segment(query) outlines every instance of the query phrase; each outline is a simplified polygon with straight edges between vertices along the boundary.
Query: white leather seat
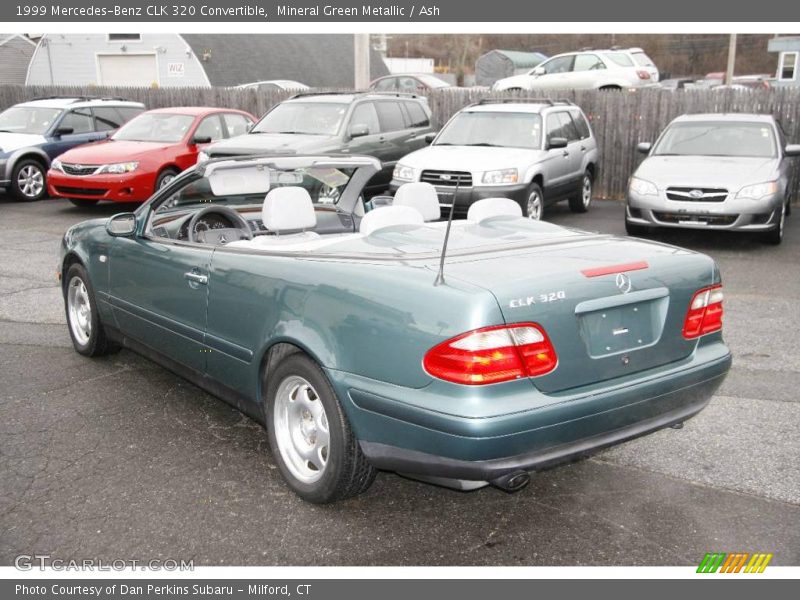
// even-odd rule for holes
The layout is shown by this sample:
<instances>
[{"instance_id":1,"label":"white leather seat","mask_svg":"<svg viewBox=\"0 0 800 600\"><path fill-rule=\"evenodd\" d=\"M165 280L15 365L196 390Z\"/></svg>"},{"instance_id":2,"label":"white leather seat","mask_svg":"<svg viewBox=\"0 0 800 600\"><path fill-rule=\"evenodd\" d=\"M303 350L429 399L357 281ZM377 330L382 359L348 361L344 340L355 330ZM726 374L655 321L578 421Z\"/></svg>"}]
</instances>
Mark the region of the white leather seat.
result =
<instances>
[{"instance_id":1,"label":"white leather seat","mask_svg":"<svg viewBox=\"0 0 800 600\"><path fill-rule=\"evenodd\" d=\"M437 193L435 187L429 183L423 182L415 182L401 185L395 194L394 199L393 206L409 206L416 209L422 214L424 221L434 221L441 218L441 209Z\"/></svg>"},{"instance_id":2,"label":"white leather seat","mask_svg":"<svg viewBox=\"0 0 800 600\"><path fill-rule=\"evenodd\" d=\"M258 247L296 244L306 241L315 240L321 237L316 232L303 230L314 228L316 224L316 215L313 203L307 189L300 187L288 186L275 188L269 191L266 196L262 208L262 221L267 230L275 235L259 235L250 240L241 240L227 245L234 247Z\"/></svg>"},{"instance_id":3,"label":"white leather seat","mask_svg":"<svg viewBox=\"0 0 800 600\"><path fill-rule=\"evenodd\" d=\"M367 213L361 221L359 230L363 235L368 236L378 231L405 226L420 226L424 225L424 220L422 214L416 209L409 206L399 206L393 205L377 208Z\"/></svg>"},{"instance_id":4,"label":"white leather seat","mask_svg":"<svg viewBox=\"0 0 800 600\"><path fill-rule=\"evenodd\" d=\"M469 207L467 215L467 220L479 224L489 219L497 217L522 217L522 210L520 205L516 202L507 198L498 197L496 198L488 198L480 200L474 203Z\"/></svg>"}]
</instances>

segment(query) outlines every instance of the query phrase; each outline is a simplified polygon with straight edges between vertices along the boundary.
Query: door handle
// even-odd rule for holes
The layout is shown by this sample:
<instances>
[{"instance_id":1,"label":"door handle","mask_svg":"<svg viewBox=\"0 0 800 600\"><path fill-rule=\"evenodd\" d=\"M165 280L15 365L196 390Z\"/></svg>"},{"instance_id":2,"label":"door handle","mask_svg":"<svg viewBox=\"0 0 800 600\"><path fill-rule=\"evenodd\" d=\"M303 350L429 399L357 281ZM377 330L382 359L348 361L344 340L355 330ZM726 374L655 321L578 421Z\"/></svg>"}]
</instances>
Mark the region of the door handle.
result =
<instances>
[{"instance_id":1,"label":"door handle","mask_svg":"<svg viewBox=\"0 0 800 600\"><path fill-rule=\"evenodd\" d=\"M584 146L581 146L581 152L586 152L587 150L588 149Z\"/></svg>"},{"instance_id":2,"label":"door handle","mask_svg":"<svg viewBox=\"0 0 800 600\"><path fill-rule=\"evenodd\" d=\"M563 150L562 156L566 158L569 157L569 152L565 150L564 152Z\"/></svg>"},{"instance_id":3,"label":"door handle","mask_svg":"<svg viewBox=\"0 0 800 600\"><path fill-rule=\"evenodd\" d=\"M184 273L184 278L193 283L201 285L207 285L208 281L208 276L192 271Z\"/></svg>"}]
</instances>

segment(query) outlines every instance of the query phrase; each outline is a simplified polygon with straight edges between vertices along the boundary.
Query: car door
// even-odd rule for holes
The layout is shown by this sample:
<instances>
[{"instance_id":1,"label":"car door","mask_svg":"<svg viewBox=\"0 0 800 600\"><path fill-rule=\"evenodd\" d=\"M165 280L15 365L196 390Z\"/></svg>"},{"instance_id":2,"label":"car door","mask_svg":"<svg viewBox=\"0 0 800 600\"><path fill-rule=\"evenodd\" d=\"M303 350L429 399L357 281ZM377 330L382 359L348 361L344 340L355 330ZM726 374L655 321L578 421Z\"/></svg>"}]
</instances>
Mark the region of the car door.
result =
<instances>
[{"instance_id":1,"label":"car door","mask_svg":"<svg viewBox=\"0 0 800 600\"><path fill-rule=\"evenodd\" d=\"M583 89L591 89L595 88L598 81L606 67L604 63L598 55L593 53L582 53L575 56L571 71L568 80L570 88Z\"/></svg>"},{"instance_id":2,"label":"car door","mask_svg":"<svg viewBox=\"0 0 800 600\"><path fill-rule=\"evenodd\" d=\"M173 219L167 207L151 212L148 222L135 237L115 237L109 255L109 298L117 324L125 335L174 361L199 373L205 370L206 360L205 339L208 282L213 246L186 242L158 234L177 221L178 215ZM163 191L179 203L191 183L176 191L174 184Z\"/></svg>"},{"instance_id":3,"label":"car door","mask_svg":"<svg viewBox=\"0 0 800 600\"><path fill-rule=\"evenodd\" d=\"M393 161L393 155L387 135L383 132L377 109L376 102L370 101L362 101L355 105L352 111L348 122L347 131L348 140L345 145L345 151L350 154L372 156L379 159L384 167L384 171L376 175L369 183L370 187L388 184L394 166L388 169L388 178L385 172L387 168L385 163ZM351 132L366 126L367 134L352 137Z\"/></svg>"},{"instance_id":4,"label":"car door","mask_svg":"<svg viewBox=\"0 0 800 600\"><path fill-rule=\"evenodd\" d=\"M568 144L566 149L568 153L567 159L569 164L567 182L579 183L583 174L583 155L586 150L586 146L582 139L577 127L569 111L560 111L557 113L561 126L562 136L568 140Z\"/></svg>"},{"instance_id":5,"label":"car door","mask_svg":"<svg viewBox=\"0 0 800 600\"><path fill-rule=\"evenodd\" d=\"M95 127L95 120L91 108L87 107L68 110L54 129L53 141L50 147L56 150L50 156L55 156L82 144L107 138L109 131L97 131ZM57 132L64 129L64 133ZM67 129L72 131L66 133Z\"/></svg>"},{"instance_id":6,"label":"car door","mask_svg":"<svg viewBox=\"0 0 800 600\"><path fill-rule=\"evenodd\" d=\"M549 144L553 138L567 138L568 132L564 131L564 122L560 115L566 114L566 111L554 111L547 114L545 120L546 149L547 153L545 175L545 187L544 191L547 202L557 200L564 197L568 191L572 177L572 169L571 152L569 147L561 148L550 148Z\"/></svg>"},{"instance_id":7,"label":"car door","mask_svg":"<svg viewBox=\"0 0 800 600\"><path fill-rule=\"evenodd\" d=\"M419 135L419 128L411 128L401 101L396 99L377 100L375 104L380 124L384 147L381 159L383 169L377 177L382 184L389 184L396 163L404 156L414 149L413 142ZM373 183L377 180L373 179Z\"/></svg>"},{"instance_id":8,"label":"car door","mask_svg":"<svg viewBox=\"0 0 800 600\"><path fill-rule=\"evenodd\" d=\"M569 84L574 57L573 55L555 57L539 65L546 73L535 77L531 87L535 89L562 89L570 87Z\"/></svg>"}]
</instances>

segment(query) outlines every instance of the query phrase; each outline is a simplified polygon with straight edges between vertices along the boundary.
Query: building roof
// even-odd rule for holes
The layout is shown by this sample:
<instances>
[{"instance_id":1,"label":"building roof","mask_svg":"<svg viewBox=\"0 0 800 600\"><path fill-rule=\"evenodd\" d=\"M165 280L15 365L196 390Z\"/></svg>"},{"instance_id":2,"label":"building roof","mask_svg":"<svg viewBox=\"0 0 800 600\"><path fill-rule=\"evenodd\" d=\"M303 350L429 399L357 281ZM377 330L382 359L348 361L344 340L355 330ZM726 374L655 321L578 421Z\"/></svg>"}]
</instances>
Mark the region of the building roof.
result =
<instances>
[{"instance_id":1,"label":"building roof","mask_svg":"<svg viewBox=\"0 0 800 600\"><path fill-rule=\"evenodd\" d=\"M351 34L181 34L204 68L212 86L234 86L259 80L286 79L298 81L312 87L326 87L345 88L354 86L354 39ZM378 52L371 49L370 60L370 80L390 73Z\"/></svg>"}]
</instances>

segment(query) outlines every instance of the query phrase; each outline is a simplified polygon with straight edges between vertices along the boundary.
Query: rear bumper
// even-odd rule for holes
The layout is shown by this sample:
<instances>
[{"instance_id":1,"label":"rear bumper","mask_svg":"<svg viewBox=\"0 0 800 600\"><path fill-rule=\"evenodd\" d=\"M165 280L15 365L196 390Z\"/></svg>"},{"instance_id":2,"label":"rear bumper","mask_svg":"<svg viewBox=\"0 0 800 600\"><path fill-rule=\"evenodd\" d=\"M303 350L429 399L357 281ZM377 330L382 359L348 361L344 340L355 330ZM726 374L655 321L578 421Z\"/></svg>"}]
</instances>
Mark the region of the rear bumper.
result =
<instances>
[{"instance_id":1,"label":"rear bumper","mask_svg":"<svg viewBox=\"0 0 800 600\"><path fill-rule=\"evenodd\" d=\"M56 170L50 169L47 174L47 182L49 194L55 197L75 198L91 200L102 200L120 202L144 202L152 195L155 175L140 174L110 175L71 176Z\"/></svg>"},{"instance_id":2,"label":"rear bumper","mask_svg":"<svg viewBox=\"0 0 800 600\"><path fill-rule=\"evenodd\" d=\"M454 211L459 215L464 215L473 203L486 198L502 197L511 199L524 206L527 200L527 184L515 184L513 185L483 186L473 186L459 188ZM454 186L435 186L441 207L448 211L453 201L455 190ZM389 187L391 194L394 195L399 187L407 182L398 181L393 179Z\"/></svg>"},{"instance_id":3,"label":"rear bumper","mask_svg":"<svg viewBox=\"0 0 800 600\"><path fill-rule=\"evenodd\" d=\"M532 409L477 417L445 414L436 410L436 398L430 387L415 390L406 388L383 390L393 395L378 395L375 390L367 391L363 383L336 372L329 373L365 454L377 468L424 476L475 481L489 481L519 470L530 471L551 467L689 419L705 407L730 368L731 355L721 340L697 348L692 356L680 362L629 377L552 395L544 395L531 386L512 389L511 394L525 394ZM491 406L495 403L491 397L478 400L466 390L463 406L483 402ZM505 404L501 398L495 404Z\"/></svg>"}]
</instances>

